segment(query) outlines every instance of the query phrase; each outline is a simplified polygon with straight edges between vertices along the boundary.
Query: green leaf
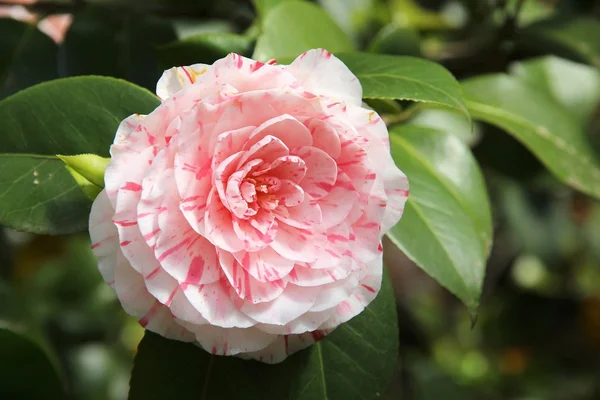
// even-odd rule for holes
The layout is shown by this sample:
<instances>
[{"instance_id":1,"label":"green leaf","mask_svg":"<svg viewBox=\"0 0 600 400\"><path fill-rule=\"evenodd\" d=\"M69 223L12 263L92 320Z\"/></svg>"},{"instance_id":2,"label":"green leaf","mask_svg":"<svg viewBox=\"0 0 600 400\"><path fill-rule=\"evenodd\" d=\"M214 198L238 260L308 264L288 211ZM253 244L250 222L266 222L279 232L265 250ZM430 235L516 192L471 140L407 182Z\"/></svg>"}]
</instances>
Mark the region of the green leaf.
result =
<instances>
[{"instance_id":1,"label":"green leaf","mask_svg":"<svg viewBox=\"0 0 600 400\"><path fill-rule=\"evenodd\" d=\"M568 185L592 196L600 197L600 165L577 118L546 93L535 86L529 86L518 78L506 75L496 74L469 79L462 84L468 100L467 105L473 118L492 124L510 133L536 156L555 176Z\"/></svg>"},{"instance_id":2,"label":"green leaf","mask_svg":"<svg viewBox=\"0 0 600 400\"><path fill-rule=\"evenodd\" d=\"M264 19L262 26L263 32L259 37L254 51L253 58L261 61L265 61L270 59L293 58L310 49L317 48L324 48L331 52L351 51L353 46L350 39L321 8L311 3L293 0L282 2L270 10Z\"/></svg>"},{"instance_id":3,"label":"green leaf","mask_svg":"<svg viewBox=\"0 0 600 400\"><path fill-rule=\"evenodd\" d=\"M418 1L412 0L390 0L390 9L392 21L396 24L403 26L420 30L431 30L448 29L456 26L456 24L446 18L443 14L429 10L421 6Z\"/></svg>"},{"instance_id":4,"label":"green leaf","mask_svg":"<svg viewBox=\"0 0 600 400\"><path fill-rule=\"evenodd\" d=\"M408 176L410 184L410 194L401 220L388 234L391 240L412 260L437 281L457 296L474 312L478 305L481 293L486 261L492 241L492 228L490 206L484 182L480 170L467 146L456 137L431 128L414 125L402 125L392 129L390 137L392 155L398 167Z\"/></svg>"},{"instance_id":5,"label":"green leaf","mask_svg":"<svg viewBox=\"0 0 600 400\"><path fill-rule=\"evenodd\" d=\"M0 157L0 211L0 224L17 230L41 234L63 234L81 231L86 228L88 220L91 202L81 190L76 182L67 170L63 162L55 157L30 154L10 154L2 153Z\"/></svg>"},{"instance_id":6,"label":"green leaf","mask_svg":"<svg viewBox=\"0 0 600 400\"><path fill-rule=\"evenodd\" d=\"M400 27L394 24L389 24L380 30L369 44L368 51L373 53L397 55L421 56L420 39L419 34L414 30L410 28Z\"/></svg>"},{"instance_id":7,"label":"green leaf","mask_svg":"<svg viewBox=\"0 0 600 400\"><path fill-rule=\"evenodd\" d=\"M80 190L56 154L68 155L90 153L107 157L120 121L134 113L149 113L159 104L158 98L146 90L124 81L106 77L77 77L46 82L24 90L0 102L0 119L4 122L0 130L3 139L0 144L0 223L15 229L44 234L60 234L80 231L87 226L90 202Z\"/></svg>"},{"instance_id":8,"label":"green leaf","mask_svg":"<svg viewBox=\"0 0 600 400\"><path fill-rule=\"evenodd\" d=\"M264 18L271 10L281 3L285 2L290 0L253 0L254 6L256 10L258 15L260 18Z\"/></svg>"},{"instance_id":9,"label":"green leaf","mask_svg":"<svg viewBox=\"0 0 600 400\"><path fill-rule=\"evenodd\" d=\"M539 91L551 97L577 117L583 123L587 123L600 102L600 71L594 67L551 56L534 60L513 64L510 69L511 74L515 75L530 86L534 87Z\"/></svg>"},{"instance_id":10,"label":"green leaf","mask_svg":"<svg viewBox=\"0 0 600 400\"><path fill-rule=\"evenodd\" d=\"M600 42L598 39L600 36L600 21L590 17L582 17L580 18L556 19L545 21L531 25L521 33L521 45L525 46L537 51L542 50L580 61L586 62L600 68Z\"/></svg>"},{"instance_id":11,"label":"green leaf","mask_svg":"<svg viewBox=\"0 0 600 400\"><path fill-rule=\"evenodd\" d=\"M191 344L169 340L147 331L138 349L130 383L130 400L166 399L173 397L173 388L177 388L177 396L182 398L219 400L243 398L249 400L279 400L283 399L308 400L376 399L384 393L395 371L398 351L398 330L394 296L389 277L385 271L382 289L376 298L361 314L339 327L331 334L316 344L289 357L283 363L272 365L230 357L214 356Z\"/></svg>"},{"instance_id":12,"label":"green leaf","mask_svg":"<svg viewBox=\"0 0 600 400\"><path fill-rule=\"evenodd\" d=\"M408 121L408 123L420 126L433 128L453 135L457 137L467 145L472 146L480 139L480 133L477 125L470 124L468 120L465 119L463 115L453 110L431 107L433 108L424 108L418 112L415 116Z\"/></svg>"},{"instance_id":13,"label":"green leaf","mask_svg":"<svg viewBox=\"0 0 600 400\"><path fill-rule=\"evenodd\" d=\"M34 340L3 325L0 329L0 354L2 354L2 361L0 365L0 376L2 376L2 385L0 385L0 398L7 399L64 399L66 395L63 384L53 362L46 351Z\"/></svg>"},{"instance_id":14,"label":"green leaf","mask_svg":"<svg viewBox=\"0 0 600 400\"><path fill-rule=\"evenodd\" d=\"M147 88L153 90L163 71L158 62L156 47L169 43L177 39L174 29L171 24L157 18L137 16L133 17L129 14L117 15L111 11L91 8L75 15L74 21L67 34L59 54L59 59L63 76L87 75L102 75L122 78Z\"/></svg>"},{"instance_id":15,"label":"green leaf","mask_svg":"<svg viewBox=\"0 0 600 400\"><path fill-rule=\"evenodd\" d=\"M0 99L27 87L48 80L58 78L58 73L56 65L58 48L54 42L44 34L38 30L35 24L28 24L9 19L0 19L0 59Z\"/></svg>"},{"instance_id":16,"label":"green leaf","mask_svg":"<svg viewBox=\"0 0 600 400\"><path fill-rule=\"evenodd\" d=\"M3 139L0 143L0 153L28 153L48 155L70 155L89 153L107 157L119 123L128 116L134 113L149 113L160 104L159 99L152 93L131 83L118 79L106 77L89 76L60 79L40 84L22 91L0 102L0 118L3 122L1 129Z\"/></svg>"},{"instance_id":17,"label":"green leaf","mask_svg":"<svg viewBox=\"0 0 600 400\"><path fill-rule=\"evenodd\" d=\"M234 53L244 55L248 55L251 45L251 41L248 37L231 33L208 33L188 37L184 39L158 48L159 57L166 68L174 66L185 66L200 63L212 64L216 60L224 57L230 53Z\"/></svg>"},{"instance_id":18,"label":"green leaf","mask_svg":"<svg viewBox=\"0 0 600 400\"><path fill-rule=\"evenodd\" d=\"M337 55L352 71L359 79L363 88L363 97L370 98L408 100L436 104L458 110L468 116L468 112L463 102L463 94L459 84L449 71L437 64L423 59L405 56L397 56L363 53L342 53Z\"/></svg>"},{"instance_id":19,"label":"green leaf","mask_svg":"<svg viewBox=\"0 0 600 400\"><path fill-rule=\"evenodd\" d=\"M374 11L378 4L373 0L318 0L319 5L326 11L341 29L353 38L358 39L360 34L372 20Z\"/></svg>"}]
</instances>

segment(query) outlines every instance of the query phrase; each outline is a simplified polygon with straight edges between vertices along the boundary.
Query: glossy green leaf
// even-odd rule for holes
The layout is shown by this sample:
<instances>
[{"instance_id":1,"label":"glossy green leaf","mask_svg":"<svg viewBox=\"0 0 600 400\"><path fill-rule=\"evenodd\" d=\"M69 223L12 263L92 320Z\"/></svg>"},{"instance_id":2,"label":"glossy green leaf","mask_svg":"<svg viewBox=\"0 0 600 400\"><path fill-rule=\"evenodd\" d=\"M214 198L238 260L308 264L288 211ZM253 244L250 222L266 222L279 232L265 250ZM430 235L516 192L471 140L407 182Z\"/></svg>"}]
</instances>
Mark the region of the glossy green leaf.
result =
<instances>
[{"instance_id":1,"label":"glossy green leaf","mask_svg":"<svg viewBox=\"0 0 600 400\"><path fill-rule=\"evenodd\" d=\"M513 64L511 68L511 73L539 91L553 98L561 105L567 109L582 122L586 124L600 102L600 70L586 65L551 56L529 61Z\"/></svg>"},{"instance_id":2,"label":"glossy green leaf","mask_svg":"<svg viewBox=\"0 0 600 400\"><path fill-rule=\"evenodd\" d=\"M423 59L405 56L397 56L363 53L342 53L337 55L352 71L360 80L363 90L363 97L370 98L409 100L436 104L458 110L468 115L468 111L463 103L463 94L459 84L449 71L437 64Z\"/></svg>"},{"instance_id":3,"label":"glossy green leaf","mask_svg":"<svg viewBox=\"0 0 600 400\"><path fill-rule=\"evenodd\" d=\"M43 348L38 343L27 336L5 326L0 326L0 353L2 357L0 364L0 374L2 381L0 388L0 399L62 399L66 398L63 383L55 368L54 363Z\"/></svg>"},{"instance_id":4,"label":"glossy green leaf","mask_svg":"<svg viewBox=\"0 0 600 400\"><path fill-rule=\"evenodd\" d=\"M478 305L485 273L485 267L492 240L492 228L490 206L482 175L468 147L456 137L431 128L414 125L402 125L392 129L390 137L392 155L399 168L408 176L410 184L410 194L401 220L388 234L391 240L412 260L437 281L457 296L474 312Z\"/></svg>"},{"instance_id":5,"label":"glossy green leaf","mask_svg":"<svg viewBox=\"0 0 600 400\"><path fill-rule=\"evenodd\" d=\"M600 197L600 164L592 150L581 125L575 116L548 94L534 86L530 86L518 78L510 76L497 74L479 77L467 80L462 84L468 100L467 105L473 118L498 126L512 135L526 147L557 177L565 183L583 192L596 197Z\"/></svg>"},{"instance_id":6,"label":"glossy green leaf","mask_svg":"<svg viewBox=\"0 0 600 400\"><path fill-rule=\"evenodd\" d=\"M317 48L324 48L332 52L351 51L353 46L350 39L321 8L311 3L294 0L282 2L269 11L262 24L262 33L258 39L253 56L254 59L265 61L270 59L293 58L310 49Z\"/></svg>"},{"instance_id":7,"label":"glossy green leaf","mask_svg":"<svg viewBox=\"0 0 600 400\"><path fill-rule=\"evenodd\" d=\"M425 127L429 127L451 134L455 136L468 145L472 146L480 139L480 130L478 125L471 124L463 115L453 110L441 108L428 107L421 110L412 118L407 123Z\"/></svg>"},{"instance_id":8,"label":"glossy green leaf","mask_svg":"<svg viewBox=\"0 0 600 400\"><path fill-rule=\"evenodd\" d=\"M67 170L63 162L56 157L25 154L10 154L2 153L0 157L0 223L5 226L22 231L43 234L62 234L80 231L86 229L91 202Z\"/></svg>"},{"instance_id":9,"label":"glossy green leaf","mask_svg":"<svg viewBox=\"0 0 600 400\"><path fill-rule=\"evenodd\" d=\"M90 203L55 154L69 155L85 153L92 153L107 157L120 121L134 113L149 113L159 104L158 98L146 90L124 81L105 77L77 77L46 82L27 89L0 101L0 118L3 122L0 131L3 139L0 144L0 224L24 231L49 234L61 234L83 230L87 225Z\"/></svg>"},{"instance_id":10,"label":"glossy green leaf","mask_svg":"<svg viewBox=\"0 0 600 400\"><path fill-rule=\"evenodd\" d=\"M91 8L75 15L74 21L67 34L60 50L59 57L62 76L89 75L102 75L122 78L147 88L153 90L164 69L158 63L156 48L169 43L177 39L174 28L169 23L157 18L137 16L133 17L129 14L117 15L112 11Z\"/></svg>"},{"instance_id":11,"label":"glossy green leaf","mask_svg":"<svg viewBox=\"0 0 600 400\"><path fill-rule=\"evenodd\" d=\"M247 56L251 46L251 41L249 37L244 36L231 33L208 33L188 37L182 40L163 46L158 49L159 56L165 69L174 66L184 66L199 63L211 64L218 59L225 57L228 53L235 53Z\"/></svg>"},{"instance_id":12,"label":"glossy green leaf","mask_svg":"<svg viewBox=\"0 0 600 400\"><path fill-rule=\"evenodd\" d=\"M20 92L0 102L0 118L3 122L0 128L3 139L0 143L0 153L28 153L48 155L69 155L89 153L107 157L119 123L128 116L134 113L144 114L150 112L161 103L153 93L123 80L106 77L89 76L61 79L43 83Z\"/></svg>"},{"instance_id":13,"label":"glossy green leaf","mask_svg":"<svg viewBox=\"0 0 600 400\"><path fill-rule=\"evenodd\" d=\"M130 400L170 399L177 388L177 397L195 399L228 400L242 397L247 400L316 400L377 399L384 393L395 371L398 351L398 329L394 296L389 277L385 274L383 285L377 297L361 314L337 328L334 332L318 343L289 357L283 363L271 365L229 357L214 356L191 344L169 340L152 333L147 332L138 349L130 383Z\"/></svg>"},{"instance_id":14,"label":"glossy green leaf","mask_svg":"<svg viewBox=\"0 0 600 400\"><path fill-rule=\"evenodd\" d=\"M600 67L600 28L600 21L591 17L580 17L582 18L559 19L544 21L531 25L522 32L521 37L522 44L534 50L539 50L551 52L556 54L588 63Z\"/></svg>"},{"instance_id":15,"label":"glossy green leaf","mask_svg":"<svg viewBox=\"0 0 600 400\"><path fill-rule=\"evenodd\" d=\"M32 85L59 77L56 65L57 61L57 46L51 39L37 29L36 25L16 21L9 19L0 19L0 99Z\"/></svg>"}]
</instances>

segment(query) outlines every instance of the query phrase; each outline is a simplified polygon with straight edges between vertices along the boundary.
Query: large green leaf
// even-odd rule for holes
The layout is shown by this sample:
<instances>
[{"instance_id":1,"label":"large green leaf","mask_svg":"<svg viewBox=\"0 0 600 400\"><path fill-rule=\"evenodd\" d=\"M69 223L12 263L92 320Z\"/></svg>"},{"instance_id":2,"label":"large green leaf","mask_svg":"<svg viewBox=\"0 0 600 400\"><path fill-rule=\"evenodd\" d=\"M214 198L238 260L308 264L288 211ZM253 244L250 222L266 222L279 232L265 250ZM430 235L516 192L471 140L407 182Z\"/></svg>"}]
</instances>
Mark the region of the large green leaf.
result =
<instances>
[{"instance_id":1,"label":"large green leaf","mask_svg":"<svg viewBox=\"0 0 600 400\"><path fill-rule=\"evenodd\" d=\"M182 40L163 46L158 49L159 56L165 69L174 66L182 66L200 63L211 64L218 59L224 57L230 53L234 53L244 55L248 55L251 45L251 39L246 36L230 33L207 33L188 37Z\"/></svg>"},{"instance_id":2,"label":"large green leaf","mask_svg":"<svg viewBox=\"0 0 600 400\"><path fill-rule=\"evenodd\" d=\"M58 78L57 65L57 46L52 40L38 30L34 24L29 24L7 19L0 19L0 66L0 99L29 86L48 80Z\"/></svg>"},{"instance_id":3,"label":"large green leaf","mask_svg":"<svg viewBox=\"0 0 600 400\"><path fill-rule=\"evenodd\" d=\"M332 52L351 51L353 46L350 39L321 8L311 3L294 0L280 2L268 12L262 24L262 34L259 36L253 56L254 59L265 61L273 58L278 59L292 59L305 51L315 48L324 48Z\"/></svg>"},{"instance_id":4,"label":"large green leaf","mask_svg":"<svg viewBox=\"0 0 600 400\"><path fill-rule=\"evenodd\" d=\"M28 232L44 234L61 234L80 231L86 229L91 202L81 190L67 170L63 162L55 157L30 154L10 154L2 153L0 157L0 210L0 223L5 226Z\"/></svg>"},{"instance_id":5,"label":"large green leaf","mask_svg":"<svg viewBox=\"0 0 600 400\"><path fill-rule=\"evenodd\" d=\"M464 116L457 111L445 108L433 107L428 107L420 110L406 123L417 125L424 127L429 127L454 135L469 146L473 146L480 138L480 130L478 125L471 124Z\"/></svg>"},{"instance_id":6,"label":"large green leaf","mask_svg":"<svg viewBox=\"0 0 600 400\"><path fill-rule=\"evenodd\" d=\"M66 396L63 383L55 368L55 364L44 349L34 340L5 326L0 326L0 352L2 359L0 366L1 383L0 388L0 398L7 399L64 399Z\"/></svg>"},{"instance_id":7,"label":"large green leaf","mask_svg":"<svg viewBox=\"0 0 600 400\"><path fill-rule=\"evenodd\" d=\"M596 68L551 56L524 62L516 63L511 66L511 73L520 78L530 86L534 87L539 91L553 98L561 105L567 109L581 121L586 124L600 102L600 71Z\"/></svg>"},{"instance_id":8,"label":"large green leaf","mask_svg":"<svg viewBox=\"0 0 600 400\"><path fill-rule=\"evenodd\" d=\"M87 224L90 203L64 167L64 163L55 157L56 154L68 155L91 153L106 157L120 121L133 113L148 113L159 104L158 98L146 90L124 81L106 77L77 77L46 82L24 90L0 102L0 118L3 122L0 131L2 137L0 147L0 224L20 230L38 233L59 234L83 230Z\"/></svg>"},{"instance_id":9,"label":"large green leaf","mask_svg":"<svg viewBox=\"0 0 600 400\"><path fill-rule=\"evenodd\" d=\"M425 271L464 302L472 312L477 308L484 278L486 260L492 240L492 228L490 206L482 175L468 147L455 136L432 128L413 125L402 125L392 129L390 137L392 156L400 169L409 177L410 193L401 221L389 232L390 239L411 259Z\"/></svg>"},{"instance_id":10,"label":"large green leaf","mask_svg":"<svg viewBox=\"0 0 600 400\"><path fill-rule=\"evenodd\" d=\"M463 103L463 94L459 84L449 71L438 64L422 59L412 57L362 53L342 53L337 55L352 71L359 79L363 88L363 97L370 98L409 100L436 104L455 109L469 115Z\"/></svg>"},{"instance_id":11,"label":"large green leaf","mask_svg":"<svg viewBox=\"0 0 600 400\"><path fill-rule=\"evenodd\" d=\"M526 147L556 176L565 183L592 196L600 197L600 166L581 125L576 117L546 92L528 84L519 78L497 74L470 79L462 83L468 100L467 105L473 118L498 126L512 135Z\"/></svg>"},{"instance_id":12,"label":"large green leaf","mask_svg":"<svg viewBox=\"0 0 600 400\"><path fill-rule=\"evenodd\" d=\"M75 15L74 21L67 34L60 50L59 57L62 76L87 75L102 75L122 78L153 90L163 71L158 62L156 47L169 43L177 39L175 31L171 24L158 18L138 16L133 17L129 14L117 15L112 11L91 8Z\"/></svg>"},{"instance_id":13,"label":"large green leaf","mask_svg":"<svg viewBox=\"0 0 600 400\"><path fill-rule=\"evenodd\" d=\"M558 19L540 22L530 26L523 31L520 36L520 40L521 44L538 51L540 50L555 53L560 55L578 60L587 62L596 66L600 67L600 27L600 21L591 17L582 17L580 18Z\"/></svg>"},{"instance_id":14,"label":"large green leaf","mask_svg":"<svg viewBox=\"0 0 600 400\"><path fill-rule=\"evenodd\" d=\"M175 388L177 397L192 399L233 400L242 398L246 400L317 400L376 399L384 393L395 371L398 351L398 327L393 292L389 278L384 274L383 286L376 299L358 316L337 328L332 334L316 344L291 356L280 364L271 365L229 357L214 356L191 344L168 340L154 334L147 332L138 349L130 383L130 400L172 399Z\"/></svg>"}]
</instances>

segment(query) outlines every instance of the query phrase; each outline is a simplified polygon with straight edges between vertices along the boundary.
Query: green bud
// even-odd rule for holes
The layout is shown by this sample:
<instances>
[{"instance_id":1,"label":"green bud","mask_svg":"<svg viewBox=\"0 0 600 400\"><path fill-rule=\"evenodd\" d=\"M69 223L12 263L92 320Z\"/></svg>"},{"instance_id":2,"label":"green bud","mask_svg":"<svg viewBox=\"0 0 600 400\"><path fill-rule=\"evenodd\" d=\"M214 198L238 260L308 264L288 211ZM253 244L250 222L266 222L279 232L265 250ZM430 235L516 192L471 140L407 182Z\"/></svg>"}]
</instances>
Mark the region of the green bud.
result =
<instances>
[{"instance_id":1,"label":"green bud","mask_svg":"<svg viewBox=\"0 0 600 400\"><path fill-rule=\"evenodd\" d=\"M66 168L82 190L90 199L94 200L104 187L104 174L106 167L110 161L110 158L105 158L92 154L80 154L82 155L68 156L57 155L65 164Z\"/></svg>"},{"instance_id":2,"label":"green bud","mask_svg":"<svg viewBox=\"0 0 600 400\"><path fill-rule=\"evenodd\" d=\"M104 188L104 173L107 166L110 161L110 158L105 158L92 154L81 154L79 155L69 156L57 155L57 157L63 161L66 165L90 182L101 188Z\"/></svg>"}]
</instances>

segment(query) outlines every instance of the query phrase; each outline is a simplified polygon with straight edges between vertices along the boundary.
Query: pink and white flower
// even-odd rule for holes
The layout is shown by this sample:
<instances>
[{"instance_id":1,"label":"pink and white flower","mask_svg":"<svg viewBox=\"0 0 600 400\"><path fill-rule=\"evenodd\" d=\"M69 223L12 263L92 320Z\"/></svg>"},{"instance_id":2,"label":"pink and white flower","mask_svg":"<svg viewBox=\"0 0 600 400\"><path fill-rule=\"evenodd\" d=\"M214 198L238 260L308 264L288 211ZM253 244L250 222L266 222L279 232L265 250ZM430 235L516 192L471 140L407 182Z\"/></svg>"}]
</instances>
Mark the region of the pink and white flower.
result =
<instances>
[{"instance_id":1,"label":"pink and white flower","mask_svg":"<svg viewBox=\"0 0 600 400\"><path fill-rule=\"evenodd\" d=\"M274 363L324 337L338 326L360 313L376 296L382 283L382 235L400 219L408 193L408 179L395 165L390 155L388 131L377 113L362 106L362 89L358 80L342 62L325 50L311 50L301 55L289 66L266 64L233 54L212 64L173 68L165 72L156 87L163 104L147 116L132 115L121 123L111 150L112 159L105 173L106 187L93 204L90 220L90 232L103 279L114 288L126 312L137 318L141 325L168 338L194 342L213 354L239 356Z\"/></svg>"}]
</instances>

